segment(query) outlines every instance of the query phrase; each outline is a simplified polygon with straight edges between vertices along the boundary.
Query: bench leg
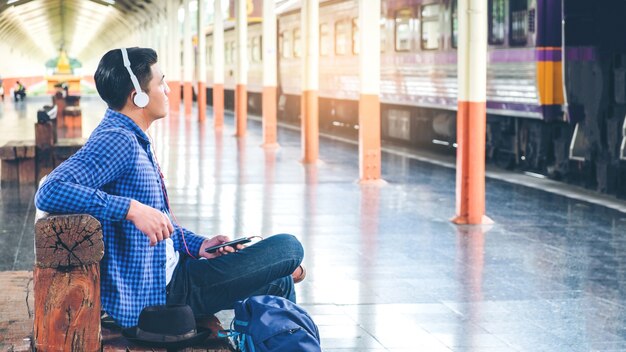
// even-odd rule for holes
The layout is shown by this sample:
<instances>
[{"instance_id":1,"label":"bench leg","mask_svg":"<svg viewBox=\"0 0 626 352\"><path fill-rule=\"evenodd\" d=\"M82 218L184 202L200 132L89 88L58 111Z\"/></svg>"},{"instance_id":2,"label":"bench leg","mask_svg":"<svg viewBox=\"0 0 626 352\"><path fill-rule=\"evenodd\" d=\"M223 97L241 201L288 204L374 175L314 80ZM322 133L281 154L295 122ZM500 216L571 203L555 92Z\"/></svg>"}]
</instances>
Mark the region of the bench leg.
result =
<instances>
[{"instance_id":1,"label":"bench leg","mask_svg":"<svg viewBox=\"0 0 626 352\"><path fill-rule=\"evenodd\" d=\"M35 182L36 173L35 162L35 158L28 158L24 159L19 159L18 165L19 181L20 184L31 184Z\"/></svg>"},{"instance_id":2,"label":"bench leg","mask_svg":"<svg viewBox=\"0 0 626 352\"><path fill-rule=\"evenodd\" d=\"M17 183L19 180L19 175L18 160L2 160L1 167L1 183Z\"/></svg>"},{"instance_id":3,"label":"bench leg","mask_svg":"<svg viewBox=\"0 0 626 352\"><path fill-rule=\"evenodd\" d=\"M35 348L39 351L73 351L96 352L101 351L100 330L100 288L99 263L78 267L73 267L67 272L51 268L43 268L35 267L33 279L35 296L34 331Z\"/></svg>"}]
</instances>

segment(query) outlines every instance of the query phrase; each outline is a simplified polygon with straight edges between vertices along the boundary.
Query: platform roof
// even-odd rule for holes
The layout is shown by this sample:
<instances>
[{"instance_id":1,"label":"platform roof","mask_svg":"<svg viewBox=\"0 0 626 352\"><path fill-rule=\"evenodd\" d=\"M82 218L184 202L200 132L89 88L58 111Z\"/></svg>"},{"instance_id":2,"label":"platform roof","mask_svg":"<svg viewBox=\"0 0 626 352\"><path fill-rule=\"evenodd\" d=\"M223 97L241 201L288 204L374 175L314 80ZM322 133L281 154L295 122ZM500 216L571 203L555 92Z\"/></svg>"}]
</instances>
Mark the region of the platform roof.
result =
<instances>
[{"instance_id":1,"label":"platform roof","mask_svg":"<svg viewBox=\"0 0 626 352\"><path fill-rule=\"evenodd\" d=\"M69 56L84 61L89 61L108 49L117 47L133 33L155 21L165 18L166 0L0 0L0 42L29 56L36 61L46 61L57 56L62 48ZM275 0L277 13L299 6L301 0ZM208 0L211 11L213 0ZM221 0L227 4L229 0Z\"/></svg>"},{"instance_id":2,"label":"platform roof","mask_svg":"<svg viewBox=\"0 0 626 352\"><path fill-rule=\"evenodd\" d=\"M70 56L83 60L90 60L92 55L101 55L102 51L115 46L115 43L128 37L130 33L153 21L165 16L165 0L0 0L0 41L11 47L45 61L58 55L59 49L64 48Z\"/></svg>"}]
</instances>

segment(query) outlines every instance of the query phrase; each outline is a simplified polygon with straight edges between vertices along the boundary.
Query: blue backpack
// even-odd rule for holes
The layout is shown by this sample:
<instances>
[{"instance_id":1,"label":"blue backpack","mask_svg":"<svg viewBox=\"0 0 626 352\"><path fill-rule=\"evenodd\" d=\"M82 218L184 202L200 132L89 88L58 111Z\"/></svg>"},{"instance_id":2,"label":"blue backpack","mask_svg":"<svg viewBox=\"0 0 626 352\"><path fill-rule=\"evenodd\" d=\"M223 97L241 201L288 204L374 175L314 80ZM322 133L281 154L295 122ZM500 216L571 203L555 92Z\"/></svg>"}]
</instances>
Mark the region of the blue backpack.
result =
<instances>
[{"instance_id":1,"label":"blue backpack","mask_svg":"<svg viewBox=\"0 0 626 352\"><path fill-rule=\"evenodd\" d=\"M297 305L286 299L278 296L264 295L266 296L254 296L235 303L235 317L231 325L230 333L222 336L230 336L241 352L288 352L303 351L307 352L321 351L318 328L306 311Z\"/></svg>"}]
</instances>

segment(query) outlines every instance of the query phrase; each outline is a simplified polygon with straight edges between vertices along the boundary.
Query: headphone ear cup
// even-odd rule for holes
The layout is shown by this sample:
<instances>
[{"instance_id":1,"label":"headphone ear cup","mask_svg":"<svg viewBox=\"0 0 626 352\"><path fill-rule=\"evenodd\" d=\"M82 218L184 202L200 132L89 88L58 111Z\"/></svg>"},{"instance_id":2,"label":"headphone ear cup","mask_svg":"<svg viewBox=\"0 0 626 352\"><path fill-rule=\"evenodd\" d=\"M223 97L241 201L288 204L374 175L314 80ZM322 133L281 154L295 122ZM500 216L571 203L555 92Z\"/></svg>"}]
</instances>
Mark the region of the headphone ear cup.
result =
<instances>
[{"instance_id":1,"label":"headphone ear cup","mask_svg":"<svg viewBox=\"0 0 626 352\"><path fill-rule=\"evenodd\" d=\"M138 107L140 108L144 108L148 105L149 101L149 97L146 93L142 92L137 92L133 99L134 104Z\"/></svg>"}]
</instances>

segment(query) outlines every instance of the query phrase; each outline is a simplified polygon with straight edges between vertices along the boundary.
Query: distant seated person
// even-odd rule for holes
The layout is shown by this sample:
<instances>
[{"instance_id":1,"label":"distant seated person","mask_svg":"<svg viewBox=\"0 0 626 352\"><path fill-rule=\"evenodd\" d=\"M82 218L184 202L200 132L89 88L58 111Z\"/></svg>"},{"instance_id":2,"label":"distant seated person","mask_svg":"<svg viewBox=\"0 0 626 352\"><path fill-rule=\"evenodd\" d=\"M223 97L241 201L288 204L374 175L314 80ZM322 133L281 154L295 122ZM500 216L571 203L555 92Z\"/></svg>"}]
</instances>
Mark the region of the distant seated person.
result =
<instances>
[{"instance_id":1,"label":"distant seated person","mask_svg":"<svg viewBox=\"0 0 626 352\"><path fill-rule=\"evenodd\" d=\"M62 83L58 83L54 85L55 91L55 95L59 95L65 98L65 97L69 95L67 82L66 84L65 82Z\"/></svg>"},{"instance_id":2,"label":"distant seated person","mask_svg":"<svg viewBox=\"0 0 626 352\"><path fill-rule=\"evenodd\" d=\"M16 82L16 87L14 91L14 99L17 103L19 97L19 100L23 101L25 99L26 95L26 89L24 85L19 81Z\"/></svg>"}]
</instances>

